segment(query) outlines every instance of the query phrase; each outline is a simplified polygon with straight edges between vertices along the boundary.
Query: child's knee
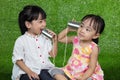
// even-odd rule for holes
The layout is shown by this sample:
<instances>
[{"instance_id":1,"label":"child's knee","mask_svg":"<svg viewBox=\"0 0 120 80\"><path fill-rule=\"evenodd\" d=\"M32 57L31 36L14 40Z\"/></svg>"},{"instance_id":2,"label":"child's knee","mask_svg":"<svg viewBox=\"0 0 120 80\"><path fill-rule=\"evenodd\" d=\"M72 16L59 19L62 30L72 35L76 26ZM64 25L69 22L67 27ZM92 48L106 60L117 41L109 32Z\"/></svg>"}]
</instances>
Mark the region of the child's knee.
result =
<instances>
[{"instance_id":1,"label":"child's knee","mask_svg":"<svg viewBox=\"0 0 120 80\"><path fill-rule=\"evenodd\" d=\"M54 74L54 78L57 80L68 80L64 75L60 74L56 74L55 76Z\"/></svg>"}]
</instances>

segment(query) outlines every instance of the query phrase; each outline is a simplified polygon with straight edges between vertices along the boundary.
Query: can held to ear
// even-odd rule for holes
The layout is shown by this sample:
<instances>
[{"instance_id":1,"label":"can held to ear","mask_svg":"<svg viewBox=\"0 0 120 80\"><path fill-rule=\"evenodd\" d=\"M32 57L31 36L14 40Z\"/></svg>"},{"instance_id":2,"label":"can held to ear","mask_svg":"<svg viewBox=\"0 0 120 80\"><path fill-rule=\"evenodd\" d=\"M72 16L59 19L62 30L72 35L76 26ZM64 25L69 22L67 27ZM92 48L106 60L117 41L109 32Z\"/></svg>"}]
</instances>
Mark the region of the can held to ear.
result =
<instances>
[{"instance_id":1,"label":"can held to ear","mask_svg":"<svg viewBox=\"0 0 120 80\"><path fill-rule=\"evenodd\" d=\"M75 28L79 28L80 27L80 23L78 22L69 21L67 25L70 27Z\"/></svg>"},{"instance_id":2,"label":"can held to ear","mask_svg":"<svg viewBox=\"0 0 120 80\"><path fill-rule=\"evenodd\" d=\"M53 38L53 35L50 34L47 29L43 29L45 30L42 30L42 34L43 34L47 37L51 39Z\"/></svg>"}]
</instances>

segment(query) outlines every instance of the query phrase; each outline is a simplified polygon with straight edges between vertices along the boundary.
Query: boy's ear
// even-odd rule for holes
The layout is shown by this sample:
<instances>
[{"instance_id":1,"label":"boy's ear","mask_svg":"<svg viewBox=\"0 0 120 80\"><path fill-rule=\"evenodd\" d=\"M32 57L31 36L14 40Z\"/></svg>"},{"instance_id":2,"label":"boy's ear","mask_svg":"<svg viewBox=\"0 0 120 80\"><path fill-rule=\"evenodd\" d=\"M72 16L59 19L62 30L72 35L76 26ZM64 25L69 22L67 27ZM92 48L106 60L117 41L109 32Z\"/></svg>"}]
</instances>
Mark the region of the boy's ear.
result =
<instances>
[{"instance_id":1,"label":"boy's ear","mask_svg":"<svg viewBox=\"0 0 120 80\"><path fill-rule=\"evenodd\" d=\"M25 20L25 24L27 28L30 28L31 26L30 22L26 21Z\"/></svg>"},{"instance_id":2,"label":"boy's ear","mask_svg":"<svg viewBox=\"0 0 120 80\"><path fill-rule=\"evenodd\" d=\"M93 39L97 39L100 35L98 32L97 34L94 35L96 36L93 36Z\"/></svg>"}]
</instances>

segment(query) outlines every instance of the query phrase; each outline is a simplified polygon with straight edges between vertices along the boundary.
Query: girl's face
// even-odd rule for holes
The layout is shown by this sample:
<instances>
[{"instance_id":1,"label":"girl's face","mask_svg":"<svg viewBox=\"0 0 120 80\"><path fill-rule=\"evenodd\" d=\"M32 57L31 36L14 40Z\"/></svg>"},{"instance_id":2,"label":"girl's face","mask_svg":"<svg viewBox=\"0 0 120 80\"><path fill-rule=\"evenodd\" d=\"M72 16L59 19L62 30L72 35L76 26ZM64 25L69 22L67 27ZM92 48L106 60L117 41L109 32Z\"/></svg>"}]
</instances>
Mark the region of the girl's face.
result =
<instances>
[{"instance_id":1,"label":"girl's face","mask_svg":"<svg viewBox=\"0 0 120 80\"><path fill-rule=\"evenodd\" d=\"M40 14L37 20L33 20L32 22L26 22L26 25L28 29L28 32L34 35L36 35L41 34L42 30L46 27L46 19L42 19L42 18L41 14Z\"/></svg>"},{"instance_id":2,"label":"girl's face","mask_svg":"<svg viewBox=\"0 0 120 80\"><path fill-rule=\"evenodd\" d=\"M92 24L90 19L87 19L82 22L80 27L79 28L77 33L80 40L87 41L92 41L90 40L95 39L99 37L99 34L97 33L96 32L93 28L93 21Z\"/></svg>"}]
</instances>

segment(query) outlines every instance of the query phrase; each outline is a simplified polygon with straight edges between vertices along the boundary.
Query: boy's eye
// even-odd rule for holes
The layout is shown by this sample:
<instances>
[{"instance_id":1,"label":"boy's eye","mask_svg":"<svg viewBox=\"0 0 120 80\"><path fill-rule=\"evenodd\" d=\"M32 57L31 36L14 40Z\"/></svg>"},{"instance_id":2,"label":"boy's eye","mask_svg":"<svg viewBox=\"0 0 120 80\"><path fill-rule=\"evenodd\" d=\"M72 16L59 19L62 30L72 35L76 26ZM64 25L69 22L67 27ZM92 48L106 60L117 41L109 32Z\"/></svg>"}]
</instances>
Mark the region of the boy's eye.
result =
<instances>
[{"instance_id":1,"label":"boy's eye","mask_svg":"<svg viewBox=\"0 0 120 80\"><path fill-rule=\"evenodd\" d=\"M39 23L42 23L42 21L39 21Z\"/></svg>"},{"instance_id":2,"label":"boy's eye","mask_svg":"<svg viewBox=\"0 0 120 80\"><path fill-rule=\"evenodd\" d=\"M46 22L46 19L43 20Z\"/></svg>"},{"instance_id":3,"label":"boy's eye","mask_svg":"<svg viewBox=\"0 0 120 80\"><path fill-rule=\"evenodd\" d=\"M39 23L46 22L45 18L44 20L39 20Z\"/></svg>"}]
</instances>

